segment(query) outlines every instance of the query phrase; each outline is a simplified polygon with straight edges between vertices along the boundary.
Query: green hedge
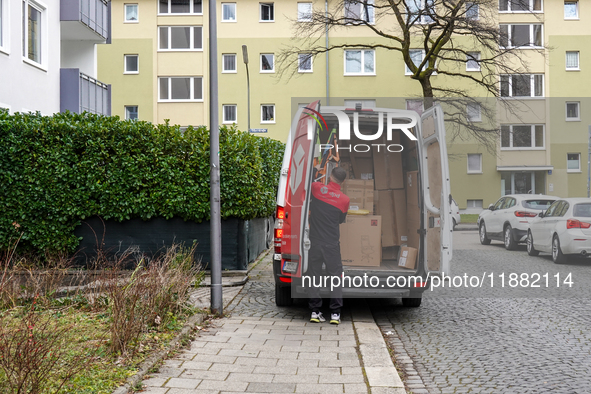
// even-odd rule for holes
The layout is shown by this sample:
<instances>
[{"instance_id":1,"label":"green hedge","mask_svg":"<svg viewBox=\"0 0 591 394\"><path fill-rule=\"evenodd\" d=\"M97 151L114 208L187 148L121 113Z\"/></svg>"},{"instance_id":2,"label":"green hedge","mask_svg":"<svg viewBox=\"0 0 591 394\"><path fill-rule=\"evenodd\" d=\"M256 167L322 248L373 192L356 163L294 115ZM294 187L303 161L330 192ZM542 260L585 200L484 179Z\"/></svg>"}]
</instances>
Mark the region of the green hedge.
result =
<instances>
[{"instance_id":1,"label":"green hedge","mask_svg":"<svg viewBox=\"0 0 591 394\"><path fill-rule=\"evenodd\" d=\"M198 222L209 219L209 131L203 127L181 131L178 126L156 125L141 121L122 121L118 118L87 114L58 113L51 117L18 113L13 115L0 111L0 215L0 249L4 250L23 232L19 247L32 251L73 251L78 244L73 230L83 219L95 215L120 221L132 218L149 219L156 216L170 218L174 216ZM222 218L235 217L245 219L267 216L274 212L276 191L284 144L274 140L254 136L225 126L220 133L221 207ZM17 229L13 225L16 221L21 227Z\"/></svg>"}]
</instances>

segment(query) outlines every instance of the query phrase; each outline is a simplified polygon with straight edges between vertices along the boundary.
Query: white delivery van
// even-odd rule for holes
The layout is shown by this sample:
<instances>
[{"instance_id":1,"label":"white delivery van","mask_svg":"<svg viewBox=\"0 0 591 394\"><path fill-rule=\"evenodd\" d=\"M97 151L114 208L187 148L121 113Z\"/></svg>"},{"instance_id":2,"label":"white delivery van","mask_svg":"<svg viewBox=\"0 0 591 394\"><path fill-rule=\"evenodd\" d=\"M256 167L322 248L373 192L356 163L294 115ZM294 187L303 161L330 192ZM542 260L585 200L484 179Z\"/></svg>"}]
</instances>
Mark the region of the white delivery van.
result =
<instances>
[{"instance_id":1,"label":"white delivery van","mask_svg":"<svg viewBox=\"0 0 591 394\"><path fill-rule=\"evenodd\" d=\"M341 256L344 270L341 280L328 278L343 288L343 297L400 298L405 306L418 307L433 275L448 275L452 256L452 232L453 226L448 161L442 108L437 103L420 116L414 111L380 108L323 107L316 101L298 110L293 120L284 155L278 190L274 242L274 272L276 305L290 306L294 298L306 296L306 288L311 286L308 270L310 189L313 181L323 182L335 166L344 168L348 175L341 189L351 200L346 222L340 225ZM328 296L328 282L322 295Z\"/></svg>"}]
</instances>

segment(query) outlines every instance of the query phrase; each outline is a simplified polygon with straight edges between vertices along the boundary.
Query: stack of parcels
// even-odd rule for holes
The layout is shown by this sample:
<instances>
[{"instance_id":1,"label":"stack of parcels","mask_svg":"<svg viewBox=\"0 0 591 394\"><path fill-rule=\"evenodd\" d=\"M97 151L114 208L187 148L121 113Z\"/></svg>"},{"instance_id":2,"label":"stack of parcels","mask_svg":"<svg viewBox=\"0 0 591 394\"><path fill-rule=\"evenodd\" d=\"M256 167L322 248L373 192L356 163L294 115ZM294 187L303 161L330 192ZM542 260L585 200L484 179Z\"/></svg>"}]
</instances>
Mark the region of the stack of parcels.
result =
<instances>
[{"instance_id":1,"label":"stack of parcels","mask_svg":"<svg viewBox=\"0 0 591 394\"><path fill-rule=\"evenodd\" d=\"M374 151L373 156L373 162L375 186L375 214L382 216L382 234L381 239L383 260L396 260L398 256L399 247L407 243L408 235L406 221L406 194L404 188L404 181L402 163L402 155L399 153L388 152L384 147L378 151ZM393 133L391 144L400 144L400 133Z\"/></svg>"}]
</instances>

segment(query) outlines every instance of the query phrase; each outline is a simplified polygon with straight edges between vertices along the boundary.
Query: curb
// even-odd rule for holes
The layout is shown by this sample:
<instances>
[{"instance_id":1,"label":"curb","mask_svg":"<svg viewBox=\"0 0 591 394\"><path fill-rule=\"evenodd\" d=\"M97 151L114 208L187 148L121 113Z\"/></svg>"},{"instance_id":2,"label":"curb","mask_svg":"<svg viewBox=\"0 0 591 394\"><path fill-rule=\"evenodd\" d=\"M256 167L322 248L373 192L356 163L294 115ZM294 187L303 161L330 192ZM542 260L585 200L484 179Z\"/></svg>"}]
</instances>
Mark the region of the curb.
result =
<instances>
[{"instance_id":1,"label":"curb","mask_svg":"<svg viewBox=\"0 0 591 394\"><path fill-rule=\"evenodd\" d=\"M361 356L362 366L370 392L376 394L406 394L406 389L392 360L391 354L381 331L374 319L374 318L366 303L367 308L362 312L354 312L353 323L355 334Z\"/></svg>"},{"instance_id":2,"label":"curb","mask_svg":"<svg viewBox=\"0 0 591 394\"><path fill-rule=\"evenodd\" d=\"M125 384L116 389L112 394L127 394L132 388L141 383L145 375L156 365L167 357L170 352L180 347L179 342L191 332L197 325L202 324L207 316L205 313L199 313L190 317L181 330L168 346L164 349L153 355L147 359L140 365L139 370L136 374L128 378Z\"/></svg>"}]
</instances>

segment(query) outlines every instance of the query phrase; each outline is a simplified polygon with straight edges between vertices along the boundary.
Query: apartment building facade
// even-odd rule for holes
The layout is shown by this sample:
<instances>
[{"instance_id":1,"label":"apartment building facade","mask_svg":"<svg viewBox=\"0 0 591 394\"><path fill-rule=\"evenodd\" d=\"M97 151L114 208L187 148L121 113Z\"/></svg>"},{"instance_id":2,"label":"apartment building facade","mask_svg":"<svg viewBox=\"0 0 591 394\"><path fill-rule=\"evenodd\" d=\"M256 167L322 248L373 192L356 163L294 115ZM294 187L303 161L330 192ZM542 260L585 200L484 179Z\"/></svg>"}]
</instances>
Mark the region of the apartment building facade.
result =
<instances>
[{"instance_id":1,"label":"apartment building facade","mask_svg":"<svg viewBox=\"0 0 591 394\"><path fill-rule=\"evenodd\" d=\"M467 134L457 134L449 146L452 192L460 207L479 209L486 207L502 195L512 193L543 193L561 196L585 196L586 192L587 125L591 124L584 110L590 102L585 88L591 57L585 53L584 42L589 38L591 11L578 1L528 0L527 5L521 0L499 0L499 11L493 16L508 40L504 45L524 46L520 50L529 63L529 74L505 75L500 78L502 100L516 110L508 111L499 104L496 123L500 128L496 154L491 153ZM321 98L324 105L353 105L357 102L367 107L393 106L420 110L420 84L410 78L400 53L383 49L345 48L311 58L303 51L288 72L281 73L277 59L282 49L297 42L293 40L294 28L308 22L310 9L320 10L333 5L332 1L299 1L295 0L265 1L243 0L239 2L217 2L219 85L219 123L236 124L241 131L250 129L260 135L281 140L286 139L294 109L308 98ZM199 0L112 0L112 43L98 47L98 77L112 85L112 113L119 117L194 126L208 124L208 2ZM346 26L319 37L332 45L345 43L368 44L380 41L369 28L362 26ZM467 61L465 72L478 72L478 65ZM443 75L437 75L438 83L453 83ZM485 96L484 92L473 87L473 97ZM243 45L247 48L249 64L244 64ZM250 109L248 104L247 67L250 81ZM388 20L375 21L378 27ZM475 112L473 121L480 121Z\"/></svg>"},{"instance_id":2,"label":"apartment building facade","mask_svg":"<svg viewBox=\"0 0 591 394\"><path fill-rule=\"evenodd\" d=\"M110 87L96 78L97 70L96 44L103 43L108 39L109 15L109 6L106 0L0 0L0 108L5 108L12 112L40 112L43 116L67 110L78 113L86 111L103 114L110 114Z\"/></svg>"}]
</instances>

